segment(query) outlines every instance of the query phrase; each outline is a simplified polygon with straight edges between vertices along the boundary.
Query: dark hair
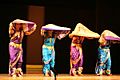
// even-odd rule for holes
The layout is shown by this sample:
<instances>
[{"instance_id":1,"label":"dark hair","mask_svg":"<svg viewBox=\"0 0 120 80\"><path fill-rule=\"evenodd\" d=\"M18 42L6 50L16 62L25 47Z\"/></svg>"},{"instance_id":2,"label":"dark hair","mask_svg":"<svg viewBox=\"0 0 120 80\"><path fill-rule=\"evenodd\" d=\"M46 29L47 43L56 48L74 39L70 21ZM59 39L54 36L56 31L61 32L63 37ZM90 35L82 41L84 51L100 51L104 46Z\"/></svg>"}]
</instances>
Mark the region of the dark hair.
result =
<instances>
[{"instance_id":1,"label":"dark hair","mask_svg":"<svg viewBox=\"0 0 120 80\"><path fill-rule=\"evenodd\" d=\"M18 24L22 26L19 28L20 31L23 30L23 26L22 28L23 24L24 23L20 23ZM16 29L16 27L15 26L19 23L12 23L14 28Z\"/></svg>"}]
</instances>

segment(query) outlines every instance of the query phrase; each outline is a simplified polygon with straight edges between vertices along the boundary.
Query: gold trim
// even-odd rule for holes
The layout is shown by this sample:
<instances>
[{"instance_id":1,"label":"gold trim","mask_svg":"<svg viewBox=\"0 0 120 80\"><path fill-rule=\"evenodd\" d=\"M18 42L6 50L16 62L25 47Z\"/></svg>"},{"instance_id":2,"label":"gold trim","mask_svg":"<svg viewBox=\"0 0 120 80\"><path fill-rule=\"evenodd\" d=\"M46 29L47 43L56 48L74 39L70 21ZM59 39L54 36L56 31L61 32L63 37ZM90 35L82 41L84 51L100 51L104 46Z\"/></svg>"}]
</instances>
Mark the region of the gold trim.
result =
<instances>
[{"instance_id":1,"label":"gold trim","mask_svg":"<svg viewBox=\"0 0 120 80\"><path fill-rule=\"evenodd\" d=\"M14 47L17 48L23 47L22 46L22 44L18 44L13 42L10 42L9 44Z\"/></svg>"},{"instance_id":2,"label":"gold trim","mask_svg":"<svg viewBox=\"0 0 120 80\"><path fill-rule=\"evenodd\" d=\"M53 50L54 48L54 46L48 46L44 45L41 47L46 48L50 49L48 50Z\"/></svg>"}]
</instances>

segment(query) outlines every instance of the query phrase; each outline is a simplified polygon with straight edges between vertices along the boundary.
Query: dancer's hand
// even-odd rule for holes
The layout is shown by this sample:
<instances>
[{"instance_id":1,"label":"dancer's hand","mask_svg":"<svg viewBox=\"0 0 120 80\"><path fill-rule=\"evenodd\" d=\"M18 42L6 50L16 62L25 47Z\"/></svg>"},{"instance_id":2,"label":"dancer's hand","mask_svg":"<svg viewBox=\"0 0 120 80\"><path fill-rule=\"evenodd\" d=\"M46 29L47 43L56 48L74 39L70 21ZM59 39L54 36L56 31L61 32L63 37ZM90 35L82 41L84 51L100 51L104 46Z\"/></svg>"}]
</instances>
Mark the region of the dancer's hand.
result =
<instances>
[{"instance_id":1,"label":"dancer's hand","mask_svg":"<svg viewBox=\"0 0 120 80\"><path fill-rule=\"evenodd\" d=\"M46 61L46 63L44 60L44 64L48 64L49 62L50 61Z\"/></svg>"},{"instance_id":2,"label":"dancer's hand","mask_svg":"<svg viewBox=\"0 0 120 80\"><path fill-rule=\"evenodd\" d=\"M73 64L77 64L79 60L80 59L75 59L77 60L71 60Z\"/></svg>"},{"instance_id":3,"label":"dancer's hand","mask_svg":"<svg viewBox=\"0 0 120 80\"><path fill-rule=\"evenodd\" d=\"M44 64L48 64L51 60L50 58L48 61L44 61Z\"/></svg>"}]
</instances>

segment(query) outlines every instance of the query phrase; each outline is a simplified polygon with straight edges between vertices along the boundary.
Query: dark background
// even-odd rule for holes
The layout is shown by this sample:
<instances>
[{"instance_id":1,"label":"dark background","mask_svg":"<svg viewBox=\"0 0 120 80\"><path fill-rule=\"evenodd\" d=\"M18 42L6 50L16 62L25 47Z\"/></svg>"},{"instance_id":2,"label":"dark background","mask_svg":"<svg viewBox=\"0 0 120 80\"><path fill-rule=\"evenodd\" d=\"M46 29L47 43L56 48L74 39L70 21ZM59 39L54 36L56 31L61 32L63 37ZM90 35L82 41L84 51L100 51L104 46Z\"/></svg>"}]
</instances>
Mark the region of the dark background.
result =
<instances>
[{"instance_id":1,"label":"dark background","mask_svg":"<svg viewBox=\"0 0 120 80\"><path fill-rule=\"evenodd\" d=\"M107 0L98 0L78 0L80 1L74 0L68 1L58 0L60 1L55 0L51 0L47 1L48 0L34 1L32 0L28 2L26 1L19 0L17 1L13 1L0 3L0 28L0 73L8 73L9 57L8 45L9 43L9 37L8 33L9 23L15 19L18 18L26 20L28 20L28 8L30 5L37 6L44 6L45 8L45 17L43 26L45 24L51 23L56 24L60 26L64 26L68 27L72 29L71 32L73 31L77 23L81 22L82 23L91 30L101 34L103 30L108 29L110 30L118 35L120 35L119 31L120 29L120 21L119 23L120 15L120 7L118 4L118 2L115 2ZM58 73L69 73L70 66L69 61L69 55L71 39L68 36L61 40L57 40L55 44L56 56L56 63L55 67ZM83 73L88 73L86 74L94 73L95 64L96 64L97 53L97 49L99 45L98 43L98 39L94 39L90 40L86 39L85 40L83 44L84 63L83 67L84 67ZM120 60L119 55L120 57L120 51L119 53L120 46L119 44L111 45L112 70L112 73L115 74L119 74L120 72ZM27 36L25 36L23 42L24 56L23 71L26 72L26 55L28 55L28 53L26 53L26 48Z\"/></svg>"}]
</instances>

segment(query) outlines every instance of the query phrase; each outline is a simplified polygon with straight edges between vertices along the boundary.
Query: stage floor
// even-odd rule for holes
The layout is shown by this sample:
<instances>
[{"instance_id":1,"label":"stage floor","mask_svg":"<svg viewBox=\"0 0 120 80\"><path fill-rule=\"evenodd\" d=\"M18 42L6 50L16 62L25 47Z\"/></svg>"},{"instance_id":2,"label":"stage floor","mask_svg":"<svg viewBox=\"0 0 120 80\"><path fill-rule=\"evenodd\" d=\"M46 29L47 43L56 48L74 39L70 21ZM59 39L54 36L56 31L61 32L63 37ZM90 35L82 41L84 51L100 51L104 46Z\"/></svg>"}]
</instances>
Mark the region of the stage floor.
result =
<instances>
[{"instance_id":1,"label":"stage floor","mask_svg":"<svg viewBox=\"0 0 120 80\"><path fill-rule=\"evenodd\" d=\"M117 74L118 75L107 76L103 75L105 76L97 76L94 74L85 74L82 76L71 76L68 74L58 74L56 78L56 80L120 80L120 73L119 75ZM19 77L13 78L11 77L7 74L0 74L0 80L55 80L54 77L44 77L43 74L24 74L24 76L23 77Z\"/></svg>"}]
</instances>

